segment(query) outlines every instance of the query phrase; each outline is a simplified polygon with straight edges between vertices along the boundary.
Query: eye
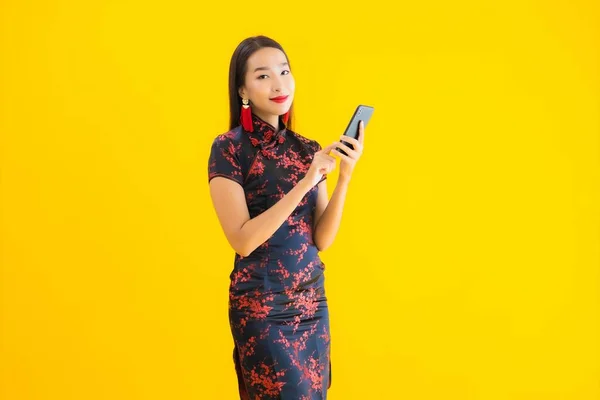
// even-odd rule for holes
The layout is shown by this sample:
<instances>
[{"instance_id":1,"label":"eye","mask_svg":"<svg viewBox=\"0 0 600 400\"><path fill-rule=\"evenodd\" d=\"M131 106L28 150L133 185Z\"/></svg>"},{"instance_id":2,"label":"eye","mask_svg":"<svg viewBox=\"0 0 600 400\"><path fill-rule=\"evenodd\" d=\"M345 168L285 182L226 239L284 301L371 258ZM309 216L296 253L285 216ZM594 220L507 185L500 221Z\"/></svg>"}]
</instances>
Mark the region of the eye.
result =
<instances>
[{"instance_id":1,"label":"eye","mask_svg":"<svg viewBox=\"0 0 600 400\"><path fill-rule=\"evenodd\" d=\"M281 72L283 73L282 74L286 75L290 73L290 71L289 70L285 70Z\"/></svg>"},{"instance_id":2,"label":"eye","mask_svg":"<svg viewBox=\"0 0 600 400\"><path fill-rule=\"evenodd\" d=\"M264 74L262 75L260 75L256 78L259 79L264 79L261 77L268 77L268 75Z\"/></svg>"}]
</instances>

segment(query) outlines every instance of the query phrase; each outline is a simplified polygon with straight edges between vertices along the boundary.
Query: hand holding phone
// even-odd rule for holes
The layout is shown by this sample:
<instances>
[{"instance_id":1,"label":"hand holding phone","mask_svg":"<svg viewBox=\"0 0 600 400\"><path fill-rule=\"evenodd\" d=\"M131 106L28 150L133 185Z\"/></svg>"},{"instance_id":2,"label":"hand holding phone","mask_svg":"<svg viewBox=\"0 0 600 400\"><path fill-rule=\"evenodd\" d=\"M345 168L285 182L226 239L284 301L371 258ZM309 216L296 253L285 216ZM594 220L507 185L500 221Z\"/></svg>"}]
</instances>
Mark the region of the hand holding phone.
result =
<instances>
[{"instance_id":1,"label":"hand holding phone","mask_svg":"<svg viewBox=\"0 0 600 400\"><path fill-rule=\"evenodd\" d=\"M359 124L360 121L363 121L363 128L367 128L366 127L368 123L371 118L374 111L374 107L365 105L358 105L344 133L344 136L348 136L356 139L358 138ZM352 149L354 149L353 145L342 140L339 141L343 143ZM336 148L336 150L345 155L349 155L346 152L339 148Z\"/></svg>"}]
</instances>

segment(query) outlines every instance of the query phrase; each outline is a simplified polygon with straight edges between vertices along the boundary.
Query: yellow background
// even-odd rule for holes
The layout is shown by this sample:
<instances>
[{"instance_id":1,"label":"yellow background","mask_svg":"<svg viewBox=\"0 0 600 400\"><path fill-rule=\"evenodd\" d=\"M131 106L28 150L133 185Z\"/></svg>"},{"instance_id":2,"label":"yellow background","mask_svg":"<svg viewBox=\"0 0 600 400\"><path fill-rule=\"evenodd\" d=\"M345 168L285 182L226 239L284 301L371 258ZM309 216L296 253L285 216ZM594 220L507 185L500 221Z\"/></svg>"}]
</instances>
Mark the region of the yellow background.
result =
<instances>
[{"instance_id":1,"label":"yellow background","mask_svg":"<svg viewBox=\"0 0 600 400\"><path fill-rule=\"evenodd\" d=\"M430 399L591 400L600 398L600 121L600 9L596 1L416 2L401 5L376 1L350 3L229 1L215 2L88 1L0 1L1 267L1 399L237 399L227 308L227 292L233 257L211 206L207 181L207 161L212 138L228 129L227 77L230 54L244 37L262 33L277 39L288 52L296 80L296 131L325 144L337 139L358 103L376 106L366 133L365 151L350 188L341 230L333 247L322 253L331 315L333 380L329 399ZM335 172L328 181L330 193L336 181Z\"/></svg>"}]
</instances>

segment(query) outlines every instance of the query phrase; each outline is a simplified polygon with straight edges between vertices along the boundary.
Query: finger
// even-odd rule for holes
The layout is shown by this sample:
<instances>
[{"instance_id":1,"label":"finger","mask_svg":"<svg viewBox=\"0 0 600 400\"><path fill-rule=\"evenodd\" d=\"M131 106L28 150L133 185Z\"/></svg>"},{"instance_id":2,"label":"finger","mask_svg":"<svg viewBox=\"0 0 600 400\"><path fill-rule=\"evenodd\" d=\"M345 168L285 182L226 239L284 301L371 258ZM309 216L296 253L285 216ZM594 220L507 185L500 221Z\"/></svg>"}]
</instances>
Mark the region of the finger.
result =
<instances>
[{"instance_id":1,"label":"finger","mask_svg":"<svg viewBox=\"0 0 600 400\"><path fill-rule=\"evenodd\" d=\"M355 162L355 159L352 158L343 154L336 150L332 150L332 153L335 154L343 160L347 162L351 163Z\"/></svg>"},{"instance_id":2,"label":"finger","mask_svg":"<svg viewBox=\"0 0 600 400\"><path fill-rule=\"evenodd\" d=\"M322 153L328 154L333 148L339 144L339 142L335 142L327 146L320 151Z\"/></svg>"},{"instance_id":3,"label":"finger","mask_svg":"<svg viewBox=\"0 0 600 400\"><path fill-rule=\"evenodd\" d=\"M317 163L322 161L318 161L320 159L325 160L323 161L335 162L335 158L333 156L326 154L321 154L317 159Z\"/></svg>"},{"instance_id":4,"label":"finger","mask_svg":"<svg viewBox=\"0 0 600 400\"><path fill-rule=\"evenodd\" d=\"M322 174L324 174L329 173L335 169L336 165L335 163L332 163L328 164L319 168L319 172Z\"/></svg>"},{"instance_id":5,"label":"finger","mask_svg":"<svg viewBox=\"0 0 600 400\"><path fill-rule=\"evenodd\" d=\"M352 158L358 158L359 154L357 151L352 149L347 145L343 143L339 143L337 147L344 151Z\"/></svg>"},{"instance_id":6,"label":"finger","mask_svg":"<svg viewBox=\"0 0 600 400\"><path fill-rule=\"evenodd\" d=\"M334 162L330 164L328 169L328 173L332 171L336 168L336 163L334 160Z\"/></svg>"},{"instance_id":7,"label":"finger","mask_svg":"<svg viewBox=\"0 0 600 400\"><path fill-rule=\"evenodd\" d=\"M360 141L354 138L345 135L341 135L343 136L340 136L340 139L351 144L355 147L355 150L360 152L360 149L362 149L362 145Z\"/></svg>"},{"instance_id":8,"label":"finger","mask_svg":"<svg viewBox=\"0 0 600 400\"><path fill-rule=\"evenodd\" d=\"M363 147L360 141L356 140L356 139L345 136L342 136L343 139L341 139L354 147L354 149L353 150L357 152L360 155L362 153Z\"/></svg>"},{"instance_id":9,"label":"finger","mask_svg":"<svg viewBox=\"0 0 600 400\"><path fill-rule=\"evenodd\" d=\"M364 142L364 121L361 120L359 126L359 134L358 138L361 145L362 146Z\"/></svg>"}]
</instances>

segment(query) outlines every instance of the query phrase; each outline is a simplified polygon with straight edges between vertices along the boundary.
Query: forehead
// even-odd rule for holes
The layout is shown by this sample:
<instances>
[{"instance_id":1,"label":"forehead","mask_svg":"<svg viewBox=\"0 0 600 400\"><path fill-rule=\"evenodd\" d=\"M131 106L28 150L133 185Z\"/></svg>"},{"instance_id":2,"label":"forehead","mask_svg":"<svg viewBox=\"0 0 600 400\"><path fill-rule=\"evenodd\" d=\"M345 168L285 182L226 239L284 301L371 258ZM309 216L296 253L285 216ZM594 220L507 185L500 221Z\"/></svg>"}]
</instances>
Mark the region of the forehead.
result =
<instances>
[{"instance_id":1,"label":"forehead","mask_svg":"<svg viewBox=\"0 0 600 400\"><path fill-rule=\"evenodd\" d=\"M248 59L247 64L247 68L248 72L253 72L255 68L261 67L276 68L280 66L283 63L288 62L284 54L281 50L274 48L270 47L266 47L258 50L253 53Z\"/></svg>"}]
</instances>

